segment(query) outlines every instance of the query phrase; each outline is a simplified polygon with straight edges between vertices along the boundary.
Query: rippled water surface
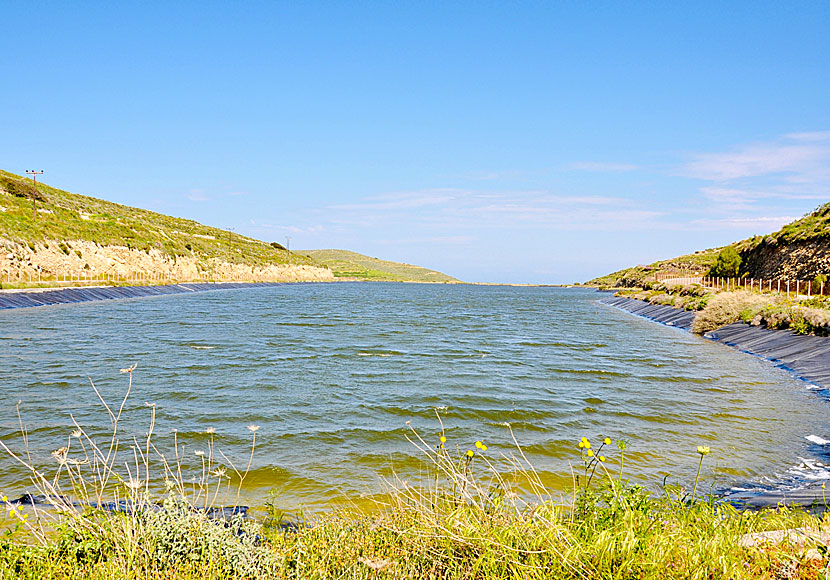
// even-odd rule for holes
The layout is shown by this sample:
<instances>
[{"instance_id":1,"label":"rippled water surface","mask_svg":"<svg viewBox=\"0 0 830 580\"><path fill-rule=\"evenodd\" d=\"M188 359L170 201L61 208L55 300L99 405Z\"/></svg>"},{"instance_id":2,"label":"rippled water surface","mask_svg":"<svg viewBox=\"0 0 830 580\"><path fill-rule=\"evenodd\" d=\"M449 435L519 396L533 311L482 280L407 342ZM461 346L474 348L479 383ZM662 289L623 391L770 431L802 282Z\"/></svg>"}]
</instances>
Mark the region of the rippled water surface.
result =
<instances>
[{"instance_id":1,"label":"rippled water surface","mask_svg":"<svg viewBox=\"0 0 830 580\"><path fill-rule=\"evenodd\" d=\"M717 489L750 483L796 483L806 475L792 470L805 459L823 459L820 447L804 439L809 435L828 436L827 402L807 385L764 361L693 335L641 319L598 303L599 293L580 289L349 283L311 285L307 284L0 311L0 385L3 407L0 436L11 448L22 449L15 406L19 400L35 463L51 465L50 451L67 443L74 418L93 433L106 434L110 420L90 385L90 379L117 408L128 382L119 369L138 363L131 395L125 408L124 434L147 432L152 402L157 410L155 433L160 446L170 448L174 429L183 451L185 475L199 473L200 460L193 452L206 449L208 428L216 428L216 445L241 468L247 464L252 433L247 426L257 424L257 447L244 492L248 500L259 503L273 489L287 506L335 503L379 491L382 476L418 477L420 454L407 439L407 420L432 444L439 430L435 409L441 413L451 448L467 449L479 438L488 444L488 454L495 457L514 450L507 423L549 486L560 490L570 482L570 464L580 462L575 443L583 436L628 439L627 470L638 481L657 486L668 473L676 482L692 480L697 464L696 445L710 445L706 476ZM0 488L9 495L31 489L24 471L6 456L0 458Z\"/></svg>"}]
</instances>

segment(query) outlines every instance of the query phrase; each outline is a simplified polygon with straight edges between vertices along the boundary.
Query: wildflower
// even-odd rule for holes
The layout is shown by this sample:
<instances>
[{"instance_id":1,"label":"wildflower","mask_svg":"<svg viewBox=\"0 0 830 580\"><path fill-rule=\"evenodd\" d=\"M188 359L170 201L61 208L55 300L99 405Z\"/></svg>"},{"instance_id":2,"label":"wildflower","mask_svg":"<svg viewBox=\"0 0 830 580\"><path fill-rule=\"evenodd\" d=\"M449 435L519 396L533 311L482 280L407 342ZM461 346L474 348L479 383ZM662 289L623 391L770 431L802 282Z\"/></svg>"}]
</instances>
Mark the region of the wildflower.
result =
<instances>
[{"instance_id":1,"label":"wildflower","mask_svg":"<svg viewBox=\"0 0 830 580\"><path fill-rule=\"evenodd\" d=\"M483 447L483 443L480 441L476 441L474 446L480 449Z\"/></svg>"},{"instance_id":2,"label":"wildflower","mask_svg":"<svg viewBox=\"0 0 830 580\"><path fill-rule=\"evenodd\" d=\"M710 447L708 446L698 446L697 448L697 452L702 456L706 455L710 453Z\"/></svg>"},{"instance_id":3,"label":"wildflower","mask_svg":"<svg viewBox=\"0 0 830 580\"><path fill-rule=\"evenodd\" d=\"M605 462L606 460L605 456L600 455L598 458L600 462Z\"/></svg>"},{"instance_id":4,"label":"wildflower","mask_svg":"<svg viewBox=\"0 0 830 580\"><path fill-rule=\"evenodd\" d=\"M627 447L627 441L620 439L622 440L617 440L616 444L617 448L621 451L624 451Z\"/></svg>"},{"instance_id":5,"label":"wildflower","mask_svg":"<svg viewBox=\"0 0 830 580\"><path fill-rule=\"evenodd\" d=\"M441 437L440 435L440 442L443 443L441 444L446 443L447 439L443 434Z\"/></svg>"},{"instance_id":6,"label":"wildflower","mask_svg":"<svg viewBox=\"0 0 830 580\"><path fill-rule=\"evenodd\" d=\"M130 478L129 481L125 482L126 486L133 491L139 490L143 485L143 481L139 479L134 478Z\"/></svg>"},{"instance_id":7,"label":"wildflower","mask_svg":"<svg viewBox=\"0 0 830 580\"><path fill-rule=\"evenodd\" d=\"M587 454L588 457L592 457L594 456L594 452L590 449L588 449Z\"/></svg>"},{"instance_id":8,"label":"wildflower","mask_svg":"<svg viewBox=\"0 0 830 580\"><path fill-rule=\"evenodd\" d=\"M122 369L120 369L120 372L125 374L127 373L131 373L137 368L138 364L136 363L130 367Z\"/></svg>"},{"instance_id":9,"label":"wildflower","mask_svg":"<svg viewBox=\"0 0 830 580\"><path fill-rule=\"evenodd\" d=\"M256 431L258 431L260 427L256 425L252 424L248 426L248 428L252 433L256 433Z\"/></svg>"},{"instance_id":10,"label":"wildflower","mask_svg":"<svg viewBox=\"0 0 830 580\"><path fill-rule=\"evenodd\" d=\"M466 454L467 456L467 457L471 458L474 456L475 452L472 450L468 450Z\"/></svg>"},{"instance_id":11,"label":"wildflower","mask_svg":"<svg viewBox=\"0 0 830 580\"><path fill-rule=\"evenodd\" d=\"M590 442L586 439L584 442L584 448L590 450L591 446Z\"/></svg>"},{"instance_id":12,"label":"wildflower","mask_svg":"<svg viewBox=\"0 0 830 580\"><path fill-rule=\"evenodd\" d=\"M69 449L69 448L65 446L51 452L51 454L55 459L58 463L62 464L66 463L66 459Z\"/></svg>"},{"instance_id":13,"label":"wildflower","mask_svg":"<svg viewBox=\"0 0 830 580\"><path fill-rule=\"evenodd\" d=\"M578 445L579 449L584 448L584 442L582 441L580 441Z\"/></svg>"},{"instance_id":14,"label":"wildflower","mask_svg":"<svg viewBox=\"0 0 830 580\"><path fill-rule=\"evenodd\" d=\"M610 438L606 437L604 440L604 444L606 445L610 445L612 442Z\"/></svg>"},{"instance_id":15,"label":"wildflower","mask_svg":"<svg viewBox=\"0 0 830 580\"><path fill-rule=\"evenodd\" d=\"M487 446L483 444L482 443L481 449L480 447L481 451L485 451L487 450Z\"/></svg>"}]
</instances>

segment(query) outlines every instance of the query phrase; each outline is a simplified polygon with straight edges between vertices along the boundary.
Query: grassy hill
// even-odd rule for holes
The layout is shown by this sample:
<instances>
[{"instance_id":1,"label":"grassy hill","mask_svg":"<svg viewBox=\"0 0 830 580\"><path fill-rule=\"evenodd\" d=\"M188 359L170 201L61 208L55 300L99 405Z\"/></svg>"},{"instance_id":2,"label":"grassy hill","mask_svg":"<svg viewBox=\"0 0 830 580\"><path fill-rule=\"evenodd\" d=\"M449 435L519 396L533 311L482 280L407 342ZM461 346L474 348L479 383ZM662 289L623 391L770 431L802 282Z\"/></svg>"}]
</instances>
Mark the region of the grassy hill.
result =
<instances>
[{"instance_id":1,"label":"grassy hill","mask_svg":"<svg viewBox=\"0 0 830 580\"><path fill-rule=\"evenodd\" d=\"M34 247L34 244L78 240L96 243L102 246L118 245L149 252L153 248L170 257L190 257L219 259L229 263L256 266L275 264L296 264L315 265L309 257L287 251L282 247L189 220L169 216L64 191L38 182L37 218L33 220L31 179L0 170L0 238Z\"/></svg>"},{"instance_id":2,"label":"grassy hill","mask_svg":"<svg viewBox=\"0 0 830 580\"><path fill-rule=\"evenodd\" d=\"M374 258L346 250L323 249L325 250L301 250L297 252L329 267L337 278L351 278L363 280L380 281L437 282L458 282L460 281L443 273L417 266Z\"/></svg>"},{"instance_id":3,"label":"grassy hill","mask_svg":"<svg viewBox=\"0 0 830 580\"><path fill-rule=\"evenodd\" d=\"M830 275L830 203L826 203L801 218L766 236L757 235L731 244L738 252L742 259L741 276L770 279L781 278L808 280L819 274ZM687 274L691 272L705 273L715 262L721 248L714 248L646 265L639 265L593 279L587 283L602 286L641 286L646 282L654 280L657 274Z\"/></svg>"}]
</instances>

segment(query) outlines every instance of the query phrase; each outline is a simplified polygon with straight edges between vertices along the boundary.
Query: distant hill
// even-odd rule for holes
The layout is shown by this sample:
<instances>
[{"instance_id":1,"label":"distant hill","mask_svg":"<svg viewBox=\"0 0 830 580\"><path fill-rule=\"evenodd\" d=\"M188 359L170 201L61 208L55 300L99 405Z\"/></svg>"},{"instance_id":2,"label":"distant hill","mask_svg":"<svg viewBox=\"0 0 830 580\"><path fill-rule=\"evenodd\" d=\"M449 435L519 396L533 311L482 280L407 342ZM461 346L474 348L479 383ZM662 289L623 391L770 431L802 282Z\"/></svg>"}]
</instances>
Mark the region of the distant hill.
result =
<instances>
[{"instance_id":1,"label":"distant hill","mask_svg":"<svg viewBox=\"0 0 830 580\"><path fill-rule=\"evenodd\" d=\"M296 253L306 256L326 266L332 270L336 278L347 278L363 280L386 281L431 282L461 282L457 279L440 272L413 265L378 259L347 250L323 249L325 250L298 250Z\"/></svg>"},{"instance_id":2,"label":"distant hill","mask_svg":"<svg viewBox=\"0 0 830 580\"><path fill-rule=\"evenodd\" d=\"M766 236L755 236L731 244L742 257L741 276L762 279L812 279L819 274L830 275L830 203L825 203L803 217ZM687 274L691 272L705 273L715 262L721 248L713 248L647 265L634 266L591 280L588 284L617 287L628 286L640 286L645 282L654 281L658 274Z\"/></svg>"},{"instance_id":3,"label":"distant hill","mask_svg":"<svg viewBox=\"0 0 830 580\"><path fill-rule=\"evenodd\" d=\"M54 278L59 275L74 277L104 275L121 278L139 273L153 273L166 279L194 279L206 277L216 279L332 279L332 274L308 257L290 252L278 244L272 244L186 219L178 218L65 191L39 182L33 211L32 180L0 169L0 281Z\"/></svg>"}]
</instances>

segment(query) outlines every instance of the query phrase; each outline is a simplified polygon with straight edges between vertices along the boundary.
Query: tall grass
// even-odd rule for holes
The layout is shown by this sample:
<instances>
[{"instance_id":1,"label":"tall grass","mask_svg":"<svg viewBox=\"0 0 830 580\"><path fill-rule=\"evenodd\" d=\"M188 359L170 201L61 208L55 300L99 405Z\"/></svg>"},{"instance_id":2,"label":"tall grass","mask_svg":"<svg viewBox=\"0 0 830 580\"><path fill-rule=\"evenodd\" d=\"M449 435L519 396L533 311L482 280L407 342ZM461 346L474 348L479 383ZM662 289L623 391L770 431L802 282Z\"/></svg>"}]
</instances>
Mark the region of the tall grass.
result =
<instances>
[{"instance_id":1,"label":"tall grass","mask_svg":"<svg viewBox=\"0 0 830 580\"><path fill-rule=\"evenodd\" d=\"M297 526L280 525L278 509L263 523L240 517L217 518L212 510L222 501L236 501L247 470L235 467L214 444L210 432L201 470L193 483L183 471L179 445L166 454L156 446L153 435L155 407L149 407L147 436L123 441L119 426L127 396L116 406L100 400L111 421L111 433L103 439L91 438L79 424L66 445L56 451L57 472L33 464L25 448L19 453L0 445L28 469L34 486L49 500L50 508L19 506L5 499L12 525L0 541L0 578L584 578L827 578L826 561L806 551L818 541L802 533L803 544L747 541L747 534L782 528L827 529L830 522L802 511L783 508L759 512L740 512L726 504L697 495L699 475L688 487L666 486L657 497L624 478L625 443L604 439L595 445L586 437L573 444L573 488L559 498L547 489L517 442L509 455L494 456L483 440L470 444L448 441L438 416L439 433L426 437L411 428L409 439L422 455L429 481L414 486L400 479L389 480L389 495L370 512L355 509L327 512ZM255 451L256 427L252 426L251 457ZM127 393L129 397L135 367L130 367ZM101 509L116 500L118 511ZM161 465L161 473L151 474L152 466ZM700 447L701 466L708 449ZM164 486L156 489L151 480L161 480Z\"/></svg>"}]
</instances>

